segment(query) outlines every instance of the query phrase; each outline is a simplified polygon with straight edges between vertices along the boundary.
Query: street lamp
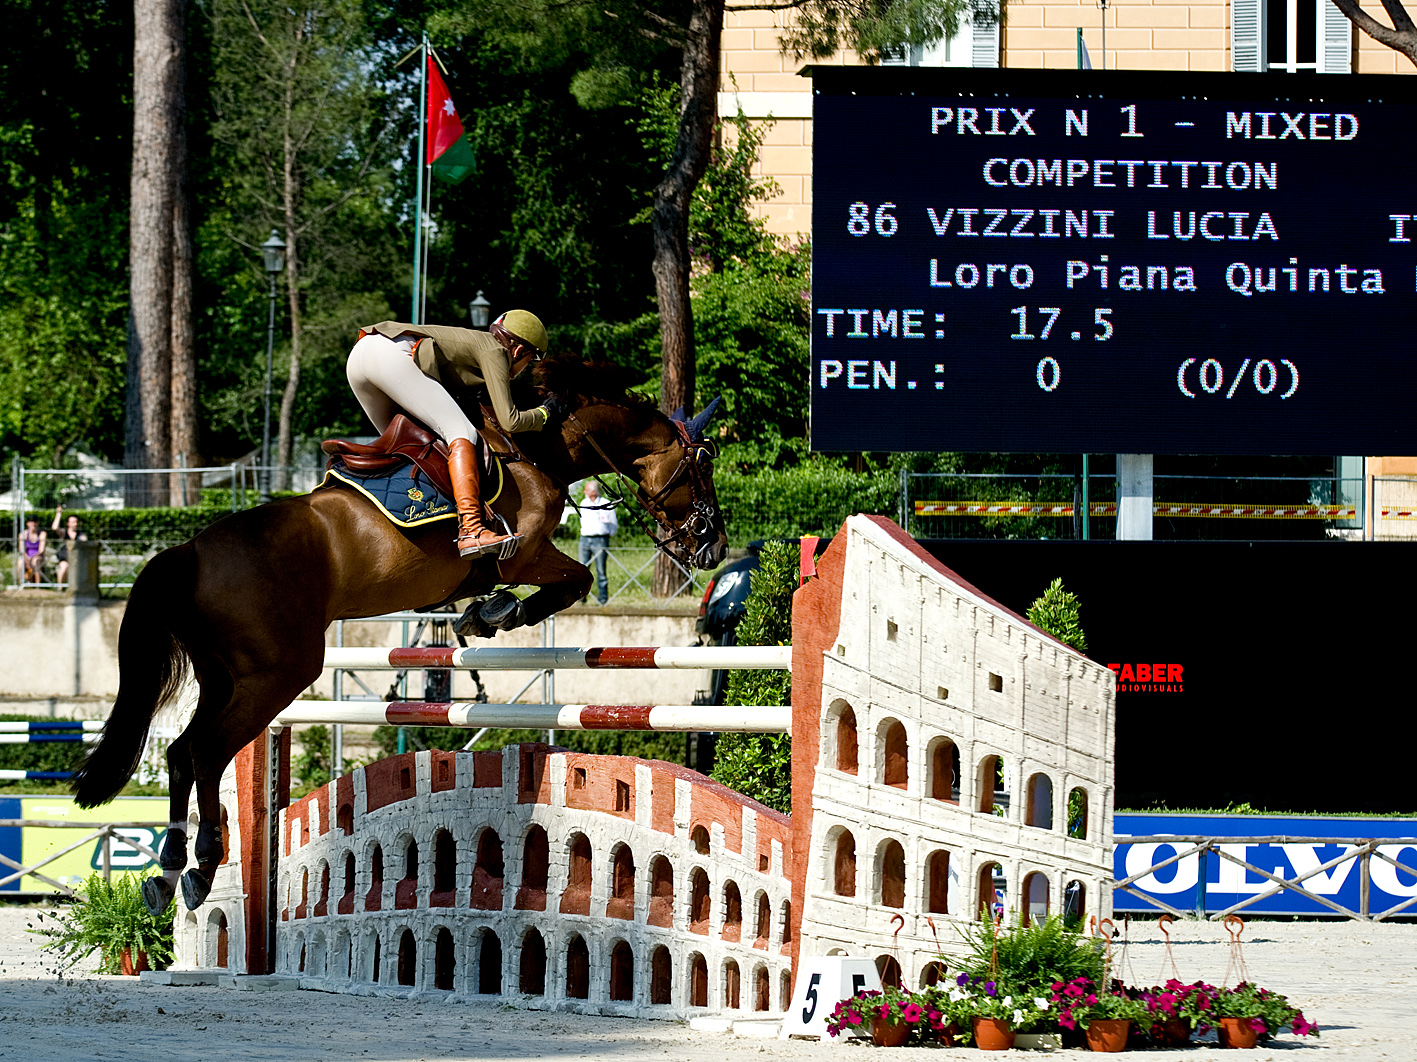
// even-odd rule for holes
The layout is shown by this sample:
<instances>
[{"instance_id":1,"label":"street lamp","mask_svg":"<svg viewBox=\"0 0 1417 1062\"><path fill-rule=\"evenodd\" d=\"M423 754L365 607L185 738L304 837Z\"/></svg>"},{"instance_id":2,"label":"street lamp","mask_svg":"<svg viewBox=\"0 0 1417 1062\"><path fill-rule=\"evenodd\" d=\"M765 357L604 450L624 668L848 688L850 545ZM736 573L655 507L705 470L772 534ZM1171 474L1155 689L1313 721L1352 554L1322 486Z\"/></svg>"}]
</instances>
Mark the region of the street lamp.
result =
<instances>
[{"instance_id":1,"label":"street lamp","mask_svg":"<svg viewBox=\"0 0 1417 1062\"><path fill-rule=\"evenodd\" d=\"M486 329L490 322L490 312L491 304L485 297L483 291L479 290L476 297L470 304L470 315L473 328L478 329Z\"/></svg>"},{"instance_id":2,"label":"street lamp","mask_svg":"<svg viewBox=\"0 0 1417 1062\"><path fill-rule=\"evenodd\" d=\"M268 323L268 336L264 396L263 436L261 458L260 501L265 502L270 500L270 421L274 327L277 276L283 270L286 244L279 236L277 230L272 228L270 238L261 245L265 269L270 279Z\"/></svg>"}]
</instances>

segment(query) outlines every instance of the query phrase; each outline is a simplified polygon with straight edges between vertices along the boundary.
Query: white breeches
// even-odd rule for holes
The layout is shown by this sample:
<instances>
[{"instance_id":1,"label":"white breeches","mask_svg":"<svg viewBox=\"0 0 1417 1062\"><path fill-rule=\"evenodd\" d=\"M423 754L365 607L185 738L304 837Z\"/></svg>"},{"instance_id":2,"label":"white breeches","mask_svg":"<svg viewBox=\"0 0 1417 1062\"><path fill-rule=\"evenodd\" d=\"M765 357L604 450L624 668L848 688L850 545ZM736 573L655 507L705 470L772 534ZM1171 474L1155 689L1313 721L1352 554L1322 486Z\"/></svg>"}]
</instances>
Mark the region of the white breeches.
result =
<instances>
[{"instance_id":1,"label":"white breeches","mask_svg":"<svg viewBox=\"0 0 1417 1062\"><path fill-rule=\"evenodd\" d=\"M371 332L356 343L347 360L347 377L356 398L378 431L382 434L396 413L403 411L421 422L449 443L458 438L474 440L477 434L470 420L444 388L436 381L424 375L409 355L413 339L393 340Z\"/></svg>"}]
</instances>

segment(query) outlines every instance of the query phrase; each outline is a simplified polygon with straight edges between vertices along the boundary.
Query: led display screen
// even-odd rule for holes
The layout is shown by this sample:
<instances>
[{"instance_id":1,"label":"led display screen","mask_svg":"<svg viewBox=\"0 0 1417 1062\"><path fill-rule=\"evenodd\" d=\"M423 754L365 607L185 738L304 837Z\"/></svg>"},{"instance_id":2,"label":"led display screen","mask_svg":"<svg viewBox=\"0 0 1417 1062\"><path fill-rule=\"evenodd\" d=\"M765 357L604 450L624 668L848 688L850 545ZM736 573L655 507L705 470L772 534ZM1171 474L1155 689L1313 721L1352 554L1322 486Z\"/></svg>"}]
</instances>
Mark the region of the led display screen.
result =
<instances>
[{"instance_id":1,"label":"led display screen","mask_svg":"<svg viewBox=\"0 0 1417 1062\"><path fill-rule=\"evenodd\" d=\"M1417 84L1400 77L823 67L814 68L811 443L817 451L928 450L1237 454L1406 454L1417 444L1417 374L1411 349L1417 306L1417 200L1406 161L1407 133L1417 121Z\"/></svg>"}]
</instances>

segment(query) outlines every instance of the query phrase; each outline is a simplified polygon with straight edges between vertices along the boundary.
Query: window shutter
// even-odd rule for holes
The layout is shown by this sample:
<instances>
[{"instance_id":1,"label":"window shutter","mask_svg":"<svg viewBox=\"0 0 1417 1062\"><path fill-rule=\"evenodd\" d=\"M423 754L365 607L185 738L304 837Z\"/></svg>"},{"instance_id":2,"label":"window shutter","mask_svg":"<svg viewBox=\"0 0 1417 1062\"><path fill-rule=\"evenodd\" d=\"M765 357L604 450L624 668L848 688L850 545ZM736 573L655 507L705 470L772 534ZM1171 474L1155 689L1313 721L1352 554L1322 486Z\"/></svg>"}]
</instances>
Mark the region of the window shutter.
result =
<instances>
[{"instance_id":1,"label":"window shutter","mask_svg":"<svg viewBox=\"0 0 1417 1062\"><path fill-rule=\"evenodd\" d=\"M1330 0L1322 0L1322 21L1323 33L1320 57L1320 73L1351 73L1352 23Z\"/></svg>"},{"instance_id":2,"label":"window shutter","mask_svg":"<svg viewBox=\"0 0 1417 1062\"><path fill-rule=\"evenodd\" d=\"M1260 45L1262 37L1262 27L1264 0L1232 0L1231 46L1233 70L1239 72L1257 72L1263 69L1261 61Z\"/></svg>"},{"instance_id":3,"label":"window shutter","mask_svg":"<svg viewBox=\"0 0 1417 1062\"><path fill-rule=\"evenodd\" d=\"M975 14L971 21L971 66L978 68L996 68L1000 66L1000 15L996 7L991 13L988 5L976 5L976 7L983 6L983 11Z\"/></svg>"}]
</instances>

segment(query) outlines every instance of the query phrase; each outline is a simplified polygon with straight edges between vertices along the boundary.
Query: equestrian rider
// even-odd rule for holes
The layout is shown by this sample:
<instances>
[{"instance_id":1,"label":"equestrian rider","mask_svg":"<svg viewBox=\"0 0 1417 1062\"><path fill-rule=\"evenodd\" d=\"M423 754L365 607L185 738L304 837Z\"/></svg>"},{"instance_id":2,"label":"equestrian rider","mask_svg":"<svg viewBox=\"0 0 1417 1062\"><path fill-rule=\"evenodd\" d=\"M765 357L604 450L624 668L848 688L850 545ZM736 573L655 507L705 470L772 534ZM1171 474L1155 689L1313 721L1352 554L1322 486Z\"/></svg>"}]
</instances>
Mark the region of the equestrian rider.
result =
<instances>
[{"instance_id":1,"label":"equestrian rider","mask_svg":"<svg viewBox=\"0 0 1417 1062\"><path fill-rule=\"evenodd\" d=\"M504 544L521 536L500 534L484 526L479 469L473 441L478 434L455 397L466 396L484 386L501 427L508 432L538 431L564 417L565 409L553 395L542 406L520 411L511 398L509 382L546 353L549 339L541 320L526 310L511 310L494 320L487 332L457 327L386 321L364 328L347 361L347 375L357 400L381 434L400 409L426 425L449 445L448 465L458 515L457 548L463 557L498 551Z\"/></svg>"}]
</instances>

